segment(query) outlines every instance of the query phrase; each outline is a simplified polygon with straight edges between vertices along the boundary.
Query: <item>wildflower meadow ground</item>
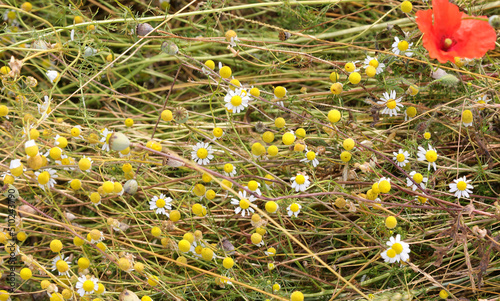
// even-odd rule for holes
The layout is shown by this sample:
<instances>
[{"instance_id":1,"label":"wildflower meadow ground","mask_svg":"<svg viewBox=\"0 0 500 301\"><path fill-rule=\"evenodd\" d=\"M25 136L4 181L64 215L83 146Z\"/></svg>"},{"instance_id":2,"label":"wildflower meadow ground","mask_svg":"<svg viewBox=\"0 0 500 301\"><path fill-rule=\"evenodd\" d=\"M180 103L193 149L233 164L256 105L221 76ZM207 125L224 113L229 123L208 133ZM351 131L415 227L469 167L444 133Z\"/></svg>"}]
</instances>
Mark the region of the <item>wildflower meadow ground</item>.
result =
<instances>
[{"instance_id":1,"label":"wildflower meadow ground","mask_svg":"<svg viewBox=\"0 0 500 301\"><path fill-rule=\"evenodd\" d=\"M246 1L155 0L151 1L35 1L0 1L2 24L0 35L0 188L0 300L86 300L90 301L211 300L498 300L500 296L500 117L498 33L500 29L500 1L439 0L389 1L348 0Z\"/></svg>"}]
</instances>

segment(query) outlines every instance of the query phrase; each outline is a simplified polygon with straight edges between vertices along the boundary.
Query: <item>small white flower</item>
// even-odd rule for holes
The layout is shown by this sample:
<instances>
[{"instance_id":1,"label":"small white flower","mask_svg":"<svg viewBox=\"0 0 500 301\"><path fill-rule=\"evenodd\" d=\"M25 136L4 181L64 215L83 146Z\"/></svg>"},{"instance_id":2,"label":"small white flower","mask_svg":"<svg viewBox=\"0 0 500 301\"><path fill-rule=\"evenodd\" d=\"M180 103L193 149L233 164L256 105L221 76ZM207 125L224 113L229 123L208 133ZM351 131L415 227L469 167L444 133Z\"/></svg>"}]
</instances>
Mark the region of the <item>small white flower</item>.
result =
<instances>
[{"instance_id":1,"label":"small white flower","mask_svg":"<svg viewBox=\"0 0 500 301\"><path fill-rule=\"evenodd\" d=\"M396 157L393 157L393 159L396 163L398 166L402 167L406 166L407 162L408 164L409 162L408 158L410 157L408 152L401 149L399 149L399 152L393 152L393 155Z\"/></svg>"},{"instance_id":2,"label":"small white flower","mask_svg":"<svg viewBox=\"0 0 500 301\"><path fill-rule=\"evenodd\" d=\"M71 263L69 260L69 256L65 258L64 257L63 255L58 255L53 259L52 264L52 271L58 270L57 269L57 262L61 260L66 262L67 263L69 268L70 268L71 267ZM62 273L58 271L59 275L68 275L69 273L69 269L68 270L68 271Z\"/></svg>"},{"instance_id":3,"label":"small white flower","mask_svg":"<svg viewBox=\"0 0 500 301\"><path fill-rule=\"evenodd\" d=\"M454 180L454 183L450 183L449 185L450 189L449 192L454 194L458 199L463 198L468 198L471 196L468 194L472 193L473 185L468 183L472 180L467 180L465 176Z\"/></svg>"},{"instance_id":4,"label":"small white flower","mask_svg":"<svg viewBox=\"0 0 500 301\"><path fill-rule=\"evenodd\" d=\"M395 41L392 45L392 52L398 55L403 55L409 57L411 57L413 54L413 50L412 52L411 48L413 45L413 43L407 43L409 42L402 40L401 42L398 37L394 37ZM399 48L402 47L401 49ZM407 44L407 48L406 46Z\"/></svg>"},{"instance_id":5,"label":"small white flower","mask_svg":"<svg viewBox=\"0 0 500 301\"><path fill-rule=\"evenodd\" d=\"M58 71L52 70L50 70L46 72L46 74L49 79L52 83L55 83L58 78L59 78L60 74Z\"/></svg>"},{"instance_id":6,"label":"small white flower","mask_svg":"<svg viewBox=\"0 0 500 301\"><path fill-rule=\"evenodd\" d=\"M291 217L293 214L296 218L300 212L300 211L302 208L301 204L293 203L286 208L289 217Z\"/></svg>"},{"instance_id":7,"label":"small white flower","mask_svg":"<svg viewBox=\"0 0 500 301\"><path fill-rule=\"evenodd\" d=\"M251 192L256 194L260 196L262 195L262 193L259 187L260 187L260 183L257 183L257 188L254 190L250 189L248 186L244 186L244 188L245 188L251 191Z\"/></svg>"},{"instance_id":8,"label":"small white flower","mask_svg":"<svg viewBox=\"0 0 500 301\"><path fill-rule=\"evenodd\" d=\"M309 176L300 174L297 174L297 176L291 178L290 181L292 181L292 189L295 189L296 192L302 191L303 192L308 188L311 183L309 180Z\"/></svg>"},{"instance_id":9,"label":"small white flower","mask_svg":"<svg viewBox=\"0 0 500 301\"><path fill-rule=\"evenodd\" d=\"M305 158L300 160L301 162L305 162L310 163L314 166L312 167L317 167L317 166L319 163L318 159L316 157L316 153L312 151L309 151L306 146Z\"/></svg>"},{"instance_id":10,"label":"small white flower","mask_svg":"<svg viewBox=\"0 0 500 301\"><path fill-rule=\"evenodd\" d=\"M72 132L71 136L75 139L83 139L81 126L79 125L77 125L73 127L71 132ZM73 129L75 129L75 132L79 133L79 135L74 136L73 133Z\"/></svg>"},{"instance_id":11,"label":"small white flower","mask_svg":"<svg viewBox=\"0 0 500 301\"><path fill-rule=\"evenodd\" d=\"M410 249L409 244L405 243L406 242L401 241L401 237L400 234L397 234L396 238L392 237L390 239L386 244L391 248L385 251L380 255L383 257L385 262L393 263L402 261L405 262L409 259ZM389 251L392 249L394 251Z\"/></svg>"},{"instance_id":12,"label":"small white flower","mask_svg":"<svg viewBox=\"0 0 500 301\"><path fill-rule=\"evenodd\" d=\"M34 173L37 178L38 181L38 176L43 173L47 172L48 177L48 181L47 182L42 184L42 183L39 182L38 186L43 190L45 191L45 187L46 188L50 189L53 188L57 181L53 180L59 176L56 174L56 170L52 169L48 168L50 169L46 169L41 172L38 171Z\"/></svg>"},{"instance_id":13,"label":"small white flower","mask_svg":"<svg viewBox=\"0 0 500 301\"><path fill-rule=\"evenodd\" d=\"M91 241L89 241L93 244L96 244L103 241L104 240L104 236L102 232L103 231L99 231L100 233L100 237L96 240L91 237Z\"/></svg>"},{"instance_id":14,"label":"small white flower","mask_svg":"<svg viewBox=\"0 0 500 301\"><path fill-rule=\"evenodd\" d=\"M479 98L476 98L476 103L482 105L486 104L492 100L488 98L488 95L484 94L481 95L477 97ZM480 107L479 110L483 110L485 109L484 107Z\"/></svg>"},{"instance_id":15,"label":"small white flower","mask_svg":"<svg viewBox=\"0 0 500 301\"><path fill-rule=\"evenodd\" d=\"M48 98L48 96L44 96L44 103L42 105L38 104L37 105L39 113L40 114L45 115L51 112L49 111L51 99Z\"/></svg>"},{"instance_id":16,"label":"small white flower","mask_svg":"<svg viewBox=\"0 0 500 301\"><path fill-rule=\"evenodd\" d=\"M412 171L409 175L412 177L413 181L411 179L409 178L407 178L407 186L412 188L413 191L416 191L418 187L417 186L417 185L413 182L414 181L421 186L422 189L425 189L425 184L427 183L428 179L428 178L423 177L422 174L415 172L417 171Z\"/></svg>"},{"instance_id":17,"label":"small white flower","mask_svg":"<svg viewBox=\"0 0 500 301\"><path fill-rule=\"evenodd\" d=\"M428 150L426 150L422 147L420 146L418 147L417 160L420 161L427 161L428 163L428 170L430 170L430 166L432 165L435 171L436 169L436 165L435 161L437 160L437 154L436 149L432 148L433 147L429 143L428 147Z\"/></svg>"},{"instance_id":18,"label":"small white flower","mask_svg":"<svg viewBox=\"0 0 500 301\"><path fill-rule=\"evenodd\" d=\"M78 282L76 284L77 293L82 297L89 294L92 294L98 290L98 279L96 279L93 275L89 280L85 275L78 278Z\"/></svg>"},{"instance_id":19,"label":"small white flower","mask_svg":"<svg viewBox=\"0 0 500 301\"><path fill-rule=\"evenodd\" d=\"M247 94L246 90L240 88L236 88L234 91L230 89L229 88L228 92L224 98L225 103L226 102L225 106L227 110L231 111L233 113L239 113L245 109L248 105L248 102L251 100L248 93Z\"/></svg>"},{"instance_id":20,"label":"small white flower","mask_svg":"<svg viewBox=\"0 0 500 301\"><path fill-rule=\"evenodd\" d=\"M254 196L250 195L247 197L247 195L246 191L239 191L238 193L239 199L232 198L231 200L231 204L237 206L235 209L235 214L239 214L241 212L242 217L245 217L245 215L250 215L250 213L254 213L254 209L249 205L256 199Z\"/></svg>"},{"instance_id":21,"label":"small white flower","mask_svg":"<svg viewBox=\"0 0 500 301\"><path fill-rule=\"evenodd\" d=\"M383 72L385 67L385 64L378 61L378 59L374 57L368 56L367 56L363 63L364 63L364 66L362 66L366 69L368 66L372 66L376 68L376 74L379 74Z\"/></svg>"},{"instance_id":22,"label":"small white flower","mask_svg":"<svg viewBox=\"0 0 500 301\"><path fill-rule=\"evenodd\" d=\"M106 127L101 133L102 138L101 136L100 142L103 142L102 150L105 151L110 151L109 140L113 133L113 131L109 131Z\"/></svg>"},{"instance_id":23,"label":"small white flower","mask_svg":"<svg viewBox=\"0 0 500 301\"><path fill-rule=\"evenodd\" d=\"M165 215L169 218L169 214L166 210L166 209L171 210L171 206L172 198L168 197L167 198L164 194L160 194L160 196L154 196L149 203L150 205L150 210L156 210L156 214L161 214Z\"/></svg>"},{"instance_id":24,"label":"small white flower","mask_svg":"<svg viewBox=\"0 0 500 301\"><path fill-rule=\"evenodd\" d=\"M384 91L383 96L380 101L377 101L377 104L385 106L381 113L384 114L388 114L392 117L393 115L397 117L397 114L403 106L400 102L401 102L401 97L396 99L396 92L397 91L393 90L389 93L385 92Z\"/></svg>"},{"instance_id":25,"label":"small white flower","mask_svg":"<svg viewBox=\"0 0 500 301\"><path fill-rule=\"evenodd\" d=\"M357 72L361 69L357 67L356 68L356 64L360 61L352 61L347 63L346 64L346 65L352 63L354 66L354 70L350 71L348 71L345 67L344 70L347 70L345 71L349 73L356 72Z\"/></svg>"},{"instance_id":26,"label":"small white flower","mask_svg":"<svg viewBox=\"0 0 500 301\"><path fill-rule=\"evenodd\" d=\"M214 151L210 145L207 143L199 142L194 146L193 147L193 151L191 152L192 160L194 160L197 164L202 165L208 165L210 162L214 157L213 155Z\"/></svg>"},{"instance_id":27,"label":"small white flower","mask_svg":"<svg viewBox=\"0 0 500 301\"><path fill-rule=\"evenodd\" d=\"M228 163L224 165L224 169L223 173L227 176L229 177L233 177L236 176L237 173L236 168L233 164L229 163Z\"/></svg>"}]
</instances>

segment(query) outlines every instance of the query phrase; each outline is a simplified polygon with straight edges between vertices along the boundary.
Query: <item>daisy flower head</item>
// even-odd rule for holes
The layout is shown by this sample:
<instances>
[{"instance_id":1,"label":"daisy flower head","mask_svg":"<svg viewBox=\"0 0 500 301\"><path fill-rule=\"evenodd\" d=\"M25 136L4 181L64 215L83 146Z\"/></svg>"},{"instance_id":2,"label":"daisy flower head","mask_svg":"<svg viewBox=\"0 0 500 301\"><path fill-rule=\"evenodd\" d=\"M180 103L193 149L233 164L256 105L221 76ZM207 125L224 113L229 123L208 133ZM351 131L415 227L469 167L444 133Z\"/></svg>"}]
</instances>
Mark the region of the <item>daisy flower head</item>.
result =
<instances>
[{"instance_id":1,"label":"daisy flower head","mask_svg":"<svg viewBox=\"0 0 500 301\"><path fill-rule=\"evenodd\" d=\"M91 171L92 163L93 163L92 159L87 157L84 154L83 158L80 159L78 163L78 166L81 171L89 172Z\"/></svg>"},{"instance_id":2,"label":"daisy flower head","mask_svg":"<svg viewBox=\"0 0 500 301\"><path fill-rule=\"evenodd\" d=\"M395 238L391 237L389 241L386 243L390 248L382 253L381 256L385 259L383 261L392 263L401 261L405 262L409 259L410 249L409 244L405 243L406 242L401 241L401 237L398 233Z\"/></svg>"},{"instance_id":3,"label":"daisy flower head","mask_svg":"<svg viewBox=\"0 0 500 301\"><path fill-rule=\"evenodd\" d=\"M313 165L313 167L316 167L319 163L318 159L316 157L316 153L313 151L309 151L306 147L305 158L300 160L301 162L305 162L309 163Z\"/></svg>"},{"instance_id":4,"label":"daisy flower head","mask_svg":"<svg viewBox=\"0 0 500 301\"><path fill-rule=\"evenodd\" d=\"M228 30L225 34L226 41L228 41L231 47L236 47L236 42L240 41L239 40L237 36L237 33L233 30Z\"/></svg>"},{"instance_id":5,"label":"daisy flower head","mask_svg":"<svg viewBox=\"0 0 500 301\"><path fill-rule=\"evenodd\" d=\"M385 64L378 61L378 59L374 57L368 56L367 56L364 61L364 66L363 66L365 69L369 67L370 66L374 67L376 70L376 74L379 74L383 72L385 67Z\"/></svg>"},{"instance_id":6,"label":"daisy flower head","mask_svg":"<svg viewBox=\"0 0 500 301\"><path fill-rule=\"evenodd\" d=\"M259 247L263 246L264 244L264 242L261 234L257 233L253 233L251 236L251 242L255 245Z\"/></svg>"},{"instance_id":7,"label":"daisy flower head","mask_svg":"<svg viewBox=\"0 0 500 301\"><path fill-rule=\"evenodd\" d=\"M236 169L233 164L229 163L226 163L223 168L224 172L225 175L230 177L234 177L235 176L237 172Z\"/></svg>"},{"instance_id":8,"label":"daisy flower head","mask_svg":"<svg viewBox=\"0 0 500 301\"><path fill-rule=\"evenodd\" d=\"M77 293L82 297L86 295L92 294L96 292L98 289L98 279L93 276L92 276L88 278L84 274L84 276L79 277L77 282L76 285Z\"/></svg>"},{"instance_id":9,"label":"daisy flower head","mask_svg":"<svg viewBox=\"0 0 500 301\"><path fill-rule=\"evenodd\" d=\"M471 196L468 194L472 193L473 185L468 183L472 181L471 180L467 180L465 176L454 180L454 183L450 183L449 185L450 189L449 192L454 194L458 199L463 198L468 198Z\"/></svg>"},{"instance_id":10,"label":"daisy flower head","mask_svg":"<svg viewBox=\"0 0 500 301\"><path fill-rule=\"evenodd\" d=\"M101 137L100 142L103 143L102 150L105 151L110 151L109 141L113 133L113 131L111 131L106 128L104 128L101 132Z\"/></svg>"},{"instance_id":11,"label":"daisy flower head","mask_svg":"<svg viewBox=\"0 0 500 301\"><path fill-rule=\"evenodd\" d=\"M425 189L425 184L427 183L428 179L429 178L422 177L424 176L420 173L415 172L417 171L412 171L409 175L411 176L411 179L410 178L407 178L407 186L412 188L413 191L416 191L418 187L417 186L414 182L415 182L420 185L422 189ZM411 180L412 179L413 179L413 181Z\"/></svg>"},{"instance_id":12,"label":"daisy flower head","mask_svg":"<svg viewBox=\"0 0 500 301\"><path fill-rule=\"evenodd\" d=\"M49 78L50 82L55 83L59 79L60 75L61 74L57 71L53 70L50 70L46 72L47 77Z\"/></svg>"},{"instance_id":13,"label":"daisy flower head","mask_svg":"<svg viewBox=\"0 0 500 301\"><path fill-rule=\"evenodd\" d=\"M360 62L358 61L353 61L345 64L344 68L346 72L350 73L354 72L358 72L360 69L356 67L356 63Z\"/></svg>"},{"instance_id":14,"label":"daisy flower head","mask_svg":"<svg viewBox=\"0 0 500 301\"><path fill-rule=\"evenodd\" d=\"M10 23L15 20L16 20L17 16L17 15L15 10L6 10L3 15L3 20L8 22L9 23Z\"/></svg>"},{"instance_id":15,"label":"daisy flower head","mask_svg":"<svg viewBox=\"0 0 500 301\"><path fill-rule=\"evenodd\" d=\"M405 121L410 120L414 117L416 116L417 112L416 108L413 106L409 106L411 107L407 107L405 111L404 110Z\"/></svg>"},{"instance_id":16,"label":"daisy flower head","mask_svg":"<svg viewBox=\"0 0 500 301\"><path fill-rule=\"evenodd\" d=\"M417 160L420 161L427 161L428 163L428 170L430 170L431 164L433 167L435 171L436 169L436 165L435 161L437 160L437 154L436 149L432 148L432 147L429 143L428 148L428 150L426 150L421 146L418 147Z\"/></svg>"},{"instance_id":17,"label":"daisy flower head","mask_svg":"<svg viewBox=\"0 0 500 301\"><path fill-rule=\"evenodd\" d=\"M382 109L382 114L388 114L392 117L393 115L397 117L397 114L403 106L400 102L401 102L401 97L396 99L396 92L397 91L393 90L389 92L391 93L383 92L383 97L381 97L381 100L377 102L377 104L385 106L383 110Z\"/></svg>"},{"instance_id":18,"label":"daisy flower head","mask_svg":"<svg viewBox=\"0 0 500 301\"><path fill-rule=\"evenodd\" d=\"M191 152L192 160L194 160L197 164L202 165L208 165L213 158L214 158L213 154L214 150L212 148L208 143L199 142L194 146L193 147L193 151Z\"/></svg>"},{"instance_id":19,"label":"daisy flower head","mask_svg":"<svg viewBox=\"0 0 500 301\"><path fill-rule=\"evenodd\" d=\"M239 199L232 198L231 200L231 204L237 206L235 209L235 214L239 214L241 212L242 217L245 217L245 215L250 215L250 213L254 213L254 209L250 207L250 203L252 203L255 199L255 197L251 195L250 194L247 198L247 194L246 191L239 191L238 193Z\"/></svg>"},{"instance_id":20,"label":"daisy flower head","mask_svg":"<svg viewBox=\"0 0 500 301\"><path fill-rule=\"evenodd\" d=\"M300 212L300 211L302 208L301 204L293 203L287 207L287 213L289 217L292 217L293 214L296 218Z\"/></svg>"},{"instance_id":21,"label":"daisy flower head","mask_svg":"<svg viewBox=\"0 0 500 301\"><path fill-rule=\"evenodd\" d=\"M9 109L8 107L4 105L0 105L0 117L5 117L7 119L11 119L6 115L9 113Z\"/></svg>"},{"instance_id":22,"label":"daisy flower head","mask_svg":"<svg viewBox=\"0 0 500 301\"><path fill-rule=\"evenodd\" d=\"M171 210L171 204L172 200L170 197L166 197L164 194L160 194L160 196L154 196L149 203L150 207L150 210L155 210L156 214L161 214L165 215L169 218L169 214L166 210L166 209Z\"/></svg>"},{"instance_id":23,"label":"daisy flower head","mask_svg":"<svg viewBox=\"0 0 500 301\"><path fill-rule=\"evenodd\" d=\"M464 126L464 127L468 127L472 125L473 123L473 113L469 110L464 110L462 113L461 120Z\"/></svg>"},{"instance_id":24,"label":"daisy flower head","mask_svg":"<svg viewBox=\"0 0 500 301\"><path fill-rule=\"evenodd\" d=\"M390 178L381 177L378 182L377 184L378 184L377 186L379 190L379 192L384 193L388 193L391 189Z\"/></svg>"},{"instance_id":25,"label":"daisy flower head","mask_svg":"<svg viewBox=\"0 0 500 301\"><path fill-rule=\"evenodd\" d=\"M49 188L47 189L53 188L56 183L55 178L59 177L56 173L56 170L50 168L40 172L39 171L35 172L35 176L37 177L38 185L41 189L45 191L45 188Z\"/></svg>"},{"instance_id":26,"label":"daisy flower head","mask_svg":"<svg viewBox=\"0 0 500 301\"><path fill-rule=\"evenodd\" d=\"M22 164L20 159L15 159L10 161L10 165L9 170L12 175L12 176L17 177L21 176L23 174L24 168L23 164Z\"/></svg>"},{"instance_id":27,"label":"daisy flower head","mask_svg":"<svg viewBox=\"0 0 500 301\"><path fill-rule=\"evenodd\" d=\"M477 104L483 105L486 104L492 100L488 98L488 95L484 94L483 94L481 95L475 100ZM481 110L481 111L485 109L484 107L480 107L479 110Z\"/></svg>"},{"instance_id":28,"label":"daisy flower head","mask_svg":"<svg viewBox=\"0 0 500 301\"><path fill-rule=\"evenodd\" d=\"M413 45L413 43L409 43L405 40L400 40L397 36L393 39L395 40L393 44L392 45L392 52L396 54L396 55L400 55L410 57L413 55L413 50L412 52L411 48Z\"/></svg>"},{"instance_id":29,"label":"daisy flower head","mask_svg":"<svg viewBox=\"0 0 500 301\"><path fill-rule=\"evenodd\" d=\"M219 127L215 127L213 130L214 139L217 140L221 138L224 134L224 133L223 129Z\"/></svg>"},{"instance_id":30,"label":"daisy flower head","mask_svg":"<svg viewBox=\"0 0 500 301\"><path fill-rule=\"evenodd\" d=\"M49 97L45 95L43 104L37 104L38 109L39 113L39 114L46 115L50 113L51 111L50 105L51 99L47 98Z\"/></svg>"},{"instance_id":31,"label":"daisy flower head","mask_svg":"<svg viewBox=\"0 0 500 301\"><path fill-rule=\"evenodd\" d=\"M409 162L408 158L410 157L409 153L406 151L401 150L403 149L399 149L399 152L393 152L394 157L393 158L393 159L396 163L398 166L403 167Z\"/></svg>"},{"instance_id":32,"label":"daisy flower head","mask_svg":"<svg viewBox=\"0 0 500 301\"><path fill-rule=\"evenodd\" d=\"M234 91L230 89L229 88L228 92L224 98L225 103L226 102L225 106L228 111L232 113L239 113L243 111L248 105L248 102L251 100L246 91L246 90L240 88L236 88Z\"/></svg>"},{"instance_id":33,"label":"daisy flower head","mask_svg":"<svg viewBox=\"0 0 500 301\"><path fill-rule=\"evenodd\" d=\"M260 196L261 195L262 195L261 191L259 187L260 187L260 183L256 182L258 181L250 180L248 183L248 185L244 187L246 188L251 191L251 192L256 194Z\"/></svg>"},{"instance_id":34,"label":"daisy flower head","mask_svg":"<svg viewBox=\"0 0 500 301\"><path fill-rule=\"evenodd\" d=\"M71 262L69 261L69 257L64 258L64 256L62 255L57 255L52 261L52 271L53 271L57 270L60 276L63 275L68 275L70 267L71 267Z\"/></svg>"},{"instance_id":35,"label":"daisy flower head","mask_svg":"<svg viewBox=\"0 0 500 301\"><path fill-rule=\"evenodd\" d=\"M202 68L202 72L206 75L210 74L215 68L215 62L212 60L207 60L206 62L205 60L204 66Z\"/></svg>"},{"instance_id":36,"label":"daisy flower head","mask_svg":"<svg viewBox=\"0 0 500 301\"><path fill-rule=\"evenodd\" d=\"M309 180L309 176L300 174L295 175L297 176L291 178L290 180L292 183L292 189L295 189L296 192L302 191L303 192L308 188L311 183Z\"/></svg>"},{"instance_id":37,"label":"daisy flower head","mask_svg":"<svg viewBox=\"0 0 500 301\"><path fill-rule=\"evenodd\" d=\"M104 236L102 232L96 229L92 229L88 234L86 239L90 241L90 243L95 244L102 242L104 240Z\"/></svg>"},{"instance_id":38,"label":"daisy flower head","mask_svg":"<svg viewBox=\"0 0 500 301\"><path fill-rule=\"evenodd\" d=\"M76 139L83 139L83 137L81 133L82 132L81 127L80 125L77 125L73 127L70 132L71 136Z\"/></svg>"}]
</instances>

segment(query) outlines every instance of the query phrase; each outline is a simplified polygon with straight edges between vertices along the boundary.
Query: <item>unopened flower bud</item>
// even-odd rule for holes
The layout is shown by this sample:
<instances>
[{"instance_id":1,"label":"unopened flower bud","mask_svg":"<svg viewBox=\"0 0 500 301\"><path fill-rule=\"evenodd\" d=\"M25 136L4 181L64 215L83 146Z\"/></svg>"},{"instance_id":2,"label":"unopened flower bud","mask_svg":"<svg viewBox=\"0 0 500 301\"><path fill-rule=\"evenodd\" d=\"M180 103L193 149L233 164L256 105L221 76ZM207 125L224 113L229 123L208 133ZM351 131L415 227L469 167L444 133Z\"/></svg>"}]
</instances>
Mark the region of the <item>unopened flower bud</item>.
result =
<instances>
[{"instance_id":1,"label":"unopened flower bud","mask_svg":"<svg viewBox=\"0 0 500 301\"><path fill-rule=\"evenodd\" d=\"M140 23L142 24L138 24L136 28L136 34L139 36L144 36L151 32L154 28L148 23Z\"/></svg>"}]
</instances>

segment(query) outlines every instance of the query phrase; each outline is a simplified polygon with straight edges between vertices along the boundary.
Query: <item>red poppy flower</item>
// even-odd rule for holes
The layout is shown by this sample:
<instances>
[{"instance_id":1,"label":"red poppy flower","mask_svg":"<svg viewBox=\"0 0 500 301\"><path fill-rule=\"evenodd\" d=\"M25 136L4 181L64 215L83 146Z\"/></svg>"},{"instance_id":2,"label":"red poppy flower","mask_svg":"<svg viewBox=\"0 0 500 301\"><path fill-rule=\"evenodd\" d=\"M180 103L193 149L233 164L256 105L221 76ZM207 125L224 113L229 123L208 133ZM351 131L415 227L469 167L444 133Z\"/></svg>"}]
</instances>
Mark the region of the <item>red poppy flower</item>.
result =
<instances>
[{"instance_id":1,"label":"red poppy flower","mask_svg":"<svg viewBox=\"0 0 500 301\"><path fill-rule=\"evenodd\" d=\"M429 57L438 59L439 63L445 63L449 60L453 62L455 57L466 58L481 58L487 51L495 48L496 35L495 31L489 23L487 18L483 16L473 19L464 13L459 11L458 7L447 0L433 0L433 9L418 11L416 14L416 21L421 32L424 33L423 40L423 45L429 52Z\"/></svg>"}]
</instances>

